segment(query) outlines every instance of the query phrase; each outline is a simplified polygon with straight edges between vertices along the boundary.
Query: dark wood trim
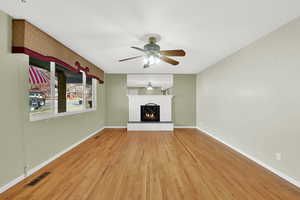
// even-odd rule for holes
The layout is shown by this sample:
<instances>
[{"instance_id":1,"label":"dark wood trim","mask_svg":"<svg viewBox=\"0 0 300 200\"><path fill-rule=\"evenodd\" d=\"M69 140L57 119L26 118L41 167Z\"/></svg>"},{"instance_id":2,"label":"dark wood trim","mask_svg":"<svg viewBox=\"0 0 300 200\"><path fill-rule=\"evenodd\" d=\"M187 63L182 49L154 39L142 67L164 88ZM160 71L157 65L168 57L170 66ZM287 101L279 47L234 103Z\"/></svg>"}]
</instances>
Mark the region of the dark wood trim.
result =
<instances>
[{"instance_id":1,"label":"dark wood trim","mask_svg":"<svg viewBox=\"0 0 300 200\"><path fill-rule=\"evenodd\" d=\"M60 71L58 73L57 71L58 85L58 113L63 113L67 111L67 107L66 92L66 77L64 73L65 72Z\"/></svg>"}]
</instances>

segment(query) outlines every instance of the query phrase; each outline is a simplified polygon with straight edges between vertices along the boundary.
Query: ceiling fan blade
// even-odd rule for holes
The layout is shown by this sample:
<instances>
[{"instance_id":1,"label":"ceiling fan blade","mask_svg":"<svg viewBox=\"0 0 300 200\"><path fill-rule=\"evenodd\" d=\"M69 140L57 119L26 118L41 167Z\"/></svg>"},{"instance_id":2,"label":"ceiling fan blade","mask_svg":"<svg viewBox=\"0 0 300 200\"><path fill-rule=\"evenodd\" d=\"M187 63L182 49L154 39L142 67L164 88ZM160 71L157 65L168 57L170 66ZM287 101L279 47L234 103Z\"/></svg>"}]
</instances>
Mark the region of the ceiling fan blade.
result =
<instances>
[{"instance_id":1,"label":"ceiling fan blade","mask_svg":"<svg viewBox=\"0 0 300 200\"><path fill-rule=\"evenodd\" d=\"M160 59L163 60L163 61L173 65L178 65L179 63L179 62L173 59L169 58L165 56L161 56Z\"/></svg>"},{"instance_id":2,"label":"ceiling fan blade","mask_svg":"<svg viewBox=\"0 0 300 200\"><path fill-rule=\"evenodd\" d=\"M144 56L142 55L138 56L122 59L118 61L120 62L130 60L142 57Z\"/></svg>"},{"instance_id":3,"label":"ceiling fan blade","mask_svg":"<svg viewBox=\"0 0 300 200\"><path fill-rule=\"evenodd\" d=\"M131 48L144 52L146 52L146 50L141 48L132 46Z\"/></svg>"},{"instance_id":4,"label":"ceiling fan blade","mask_svg":"<svg viewBox=\"0 0 300 200\"><path fill-rule=\"evenodd\" d=\"M184 50L180 49L178 50L164 50L160 51L160 54L166 56L185 56L186 54Z\"/></svg>"}]
</instances>

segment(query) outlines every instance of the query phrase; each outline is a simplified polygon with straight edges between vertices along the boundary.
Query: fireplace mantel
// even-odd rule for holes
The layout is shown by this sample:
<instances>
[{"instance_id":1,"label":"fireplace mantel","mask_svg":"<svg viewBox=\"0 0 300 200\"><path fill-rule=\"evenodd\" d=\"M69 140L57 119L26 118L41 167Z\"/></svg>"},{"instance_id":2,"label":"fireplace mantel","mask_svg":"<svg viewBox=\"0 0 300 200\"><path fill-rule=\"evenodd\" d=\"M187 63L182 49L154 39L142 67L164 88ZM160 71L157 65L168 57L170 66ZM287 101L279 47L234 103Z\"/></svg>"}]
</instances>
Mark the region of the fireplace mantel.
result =
<instances>
[{"instance_id":1,"label":"fireplace mantel","mask_svg":"<svg viewBox=\"0 0 300 200\"><path fill-rule=\"evenodd\" d=\"M128 95L129 111L129 122L127 127L128 129L141 130L149 130L149 128L154 131L153 127L155 127L155 130L173 130L172 115L172 101L173 95ZM161 123L154 122L153 126L147 122L145 123L141 122L141 105L144 105L149 103L153 103L156 104L160 106L160 121ZM166 127L166 122L168 126Z\"/></svg>"}]
</instances>

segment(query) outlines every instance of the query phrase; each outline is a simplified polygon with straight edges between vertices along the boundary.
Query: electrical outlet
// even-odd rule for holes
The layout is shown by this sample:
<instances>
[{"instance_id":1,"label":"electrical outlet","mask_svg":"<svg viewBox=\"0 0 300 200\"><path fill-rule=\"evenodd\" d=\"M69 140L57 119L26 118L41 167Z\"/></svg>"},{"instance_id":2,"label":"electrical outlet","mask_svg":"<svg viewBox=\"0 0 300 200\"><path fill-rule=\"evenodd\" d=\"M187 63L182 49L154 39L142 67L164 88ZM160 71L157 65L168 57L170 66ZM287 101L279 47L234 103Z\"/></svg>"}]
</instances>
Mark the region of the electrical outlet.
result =
<instances>
[{"instance_id":1,"label":"electrical outlet","mask_svg":"<svg viewBox=\"0 0 300 200\"><path fill-rule=\"evenodd\" d=\"M26 178L28 174L28 165L25 165L24 168L24 174Z\"/></svg>"},{"instance_id":2,"label":"electrical outlet","mask_svg":"<svg viewBox=\"0 0 300 200\"><path fill-rule=\"evenodd\" d=\"M277 161L279 161L283 158L282 157L281 153L276 153L275 156Z\"/></svg>"}]
</instances>

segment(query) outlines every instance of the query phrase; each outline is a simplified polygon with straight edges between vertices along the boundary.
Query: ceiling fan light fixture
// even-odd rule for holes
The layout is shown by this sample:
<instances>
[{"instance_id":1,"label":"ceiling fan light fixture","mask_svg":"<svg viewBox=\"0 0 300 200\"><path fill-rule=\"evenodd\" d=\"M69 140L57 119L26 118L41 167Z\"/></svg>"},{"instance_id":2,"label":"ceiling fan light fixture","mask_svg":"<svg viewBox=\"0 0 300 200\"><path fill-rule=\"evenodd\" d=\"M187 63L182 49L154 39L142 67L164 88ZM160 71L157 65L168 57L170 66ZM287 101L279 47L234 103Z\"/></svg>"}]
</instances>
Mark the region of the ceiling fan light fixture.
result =
<instances>
[{"instance_id":1,"label":"ceiling fan light fixture","mask_svg":"<svg viewBox=\"0 0 300 200\"><path fill-rule=\"evenodd\" d=\"M149 65L158 64L160 62L160 58L157 56L153 55L149 55L145 57L143 61L145 65L146 64Z\"/></svg>"},{"instance_id":2,"label":"ceiling fan light fixture","mask_svg":"<svg viewBox=\"0 0 300 200\"><path fill-rule=\"evenodd\" d=\"M146 56L145 55L143 61L144 65L148 65L148 57Z\"/></svg>"}]
</instances>

